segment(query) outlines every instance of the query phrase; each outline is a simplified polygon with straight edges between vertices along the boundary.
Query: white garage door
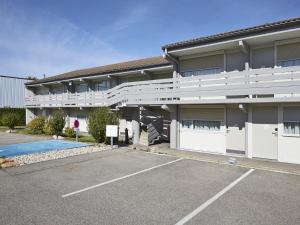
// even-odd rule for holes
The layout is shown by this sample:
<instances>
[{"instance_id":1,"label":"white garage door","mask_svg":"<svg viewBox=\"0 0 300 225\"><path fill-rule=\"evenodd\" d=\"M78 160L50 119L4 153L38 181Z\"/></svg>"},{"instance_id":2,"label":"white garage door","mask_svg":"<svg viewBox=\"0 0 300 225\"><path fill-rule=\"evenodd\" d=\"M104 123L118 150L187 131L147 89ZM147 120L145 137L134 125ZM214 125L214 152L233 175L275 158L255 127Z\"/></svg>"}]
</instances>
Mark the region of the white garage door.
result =
<instances>
[{"instance_id":1,"label":"white garage door","mask_svg":"<svg viewBox=\"0 0 300 225\"><path fill-rule=\"evenodd\" d=\"M180 137L180 148L183 149L197 151L201 151L219 153L226 154L225 136L224 117L224 109L220 108L200 109L185 109L181 109Z\"/></svg>"}]
</instances>

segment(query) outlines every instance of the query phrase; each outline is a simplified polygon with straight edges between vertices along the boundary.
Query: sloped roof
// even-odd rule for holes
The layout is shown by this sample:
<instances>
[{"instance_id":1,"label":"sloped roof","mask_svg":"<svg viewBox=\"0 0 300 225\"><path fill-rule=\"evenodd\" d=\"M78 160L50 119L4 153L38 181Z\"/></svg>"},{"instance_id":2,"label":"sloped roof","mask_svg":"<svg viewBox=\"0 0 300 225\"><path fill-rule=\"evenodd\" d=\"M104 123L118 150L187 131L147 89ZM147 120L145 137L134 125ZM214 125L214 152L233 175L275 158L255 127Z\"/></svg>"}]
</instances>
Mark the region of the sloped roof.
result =
<instances>
[{"instance_id":1,"label":"sloped roof","mask_svg":"<svg viewBox=\"0 0 300 225\"><path fill-rule=\"evenodd\" d=\"M155 67L170 65L170 63L162 57L160 56L155 56L157 57L153 57L136 60L112 64L96 67L78 70L73 71L53 76L27 83L27 85L34 84L46 83L48 82L59 81L68 79L84 77L89 76L107 74L112 73L125 72L133 70L141 69L145 69Z\"/></svg>"},{"instance_id":2,"label":"sloped roof","mask_svg":"<svg viewBox=\"0 0 300 225\"><path fill-rule=\"evenodd\" d=\"M280 21L271 23L267 23L262 25L231 31L217 34L208 36L201 37L183 41L178 42L164 45L162 48L163 50L167 49L169 50L173 50L183 48L190 47L207 44L219 41L223 41L232 39L236 38L240 38L248 36L253 35L264 33L291 28L300 27L300 17L296 18L294 18Z\"/></svg>"}]
</instances>

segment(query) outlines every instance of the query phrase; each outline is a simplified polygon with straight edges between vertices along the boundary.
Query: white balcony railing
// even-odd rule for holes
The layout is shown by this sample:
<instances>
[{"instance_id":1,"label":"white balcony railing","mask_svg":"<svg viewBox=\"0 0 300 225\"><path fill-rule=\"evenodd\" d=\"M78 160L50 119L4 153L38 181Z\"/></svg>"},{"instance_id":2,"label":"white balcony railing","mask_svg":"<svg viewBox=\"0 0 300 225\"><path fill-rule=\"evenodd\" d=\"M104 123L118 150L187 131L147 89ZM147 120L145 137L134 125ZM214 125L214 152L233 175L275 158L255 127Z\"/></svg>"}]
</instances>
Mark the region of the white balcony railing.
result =
<instances>
[{"instance_id":1,"label":"white balcony railing","mask_svg":"<svg viewBox=\"0 0 300 225\"><path fill-rule=\"evenodd\" d=\"M88 107L118 105L132 105L155 104L174 104L229 103L269 102L300 101L300 67L287 67L285 68L277 68L255 69L247 71L237 72L232 72L210 75L205 75L194 77L153 80L125 83L103 92L89 92L70 94L66 93L53 95L39 95L26 97L26 107Z\"/></svg>"}]
</instances>

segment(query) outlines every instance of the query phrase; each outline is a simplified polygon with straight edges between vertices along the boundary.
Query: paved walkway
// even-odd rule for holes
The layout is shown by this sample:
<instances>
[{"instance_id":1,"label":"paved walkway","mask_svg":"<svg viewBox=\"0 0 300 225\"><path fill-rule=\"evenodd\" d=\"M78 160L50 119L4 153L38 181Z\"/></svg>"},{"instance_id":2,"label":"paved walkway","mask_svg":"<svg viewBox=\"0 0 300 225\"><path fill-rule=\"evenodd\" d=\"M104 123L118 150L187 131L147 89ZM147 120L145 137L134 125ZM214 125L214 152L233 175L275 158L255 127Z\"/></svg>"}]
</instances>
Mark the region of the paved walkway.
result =
<instances>
[{"instance_id":1,"label":"paved walkway","mask_svg":"<svg viewBox=\"0 0 300 225\"><path fill-rule=\"evenodd\" d=\"M168 144L160 144L158 145L154 145L150 147L150 151L153 153L166 154L172 156L202 161L230 165L229 161L232 157L236 159L235 165L241 167L252 168L270 171L300 175L300 164L295 164L285 163L260 159L251 159L242 157L238 157L226 155L221 155L205 153L178 150L174 149L170 149Z\"/></svg>"}]
</instances>

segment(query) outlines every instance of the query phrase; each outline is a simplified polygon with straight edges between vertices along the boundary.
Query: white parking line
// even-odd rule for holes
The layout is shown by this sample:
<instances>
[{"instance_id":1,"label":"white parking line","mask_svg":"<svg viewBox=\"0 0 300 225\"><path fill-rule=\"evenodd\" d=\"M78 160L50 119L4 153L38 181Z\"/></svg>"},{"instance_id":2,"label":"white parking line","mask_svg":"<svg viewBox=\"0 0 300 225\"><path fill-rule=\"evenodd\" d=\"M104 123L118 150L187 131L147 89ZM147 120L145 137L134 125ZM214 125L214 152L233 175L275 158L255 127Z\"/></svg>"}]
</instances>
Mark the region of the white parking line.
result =
<instances>
[{"instance_id":1,"label":"white parking line","mask_svg":"<svg viewBox=\"0 0 300 225\"><path fill-rule=\"evenodd\" d=\"M179 159L162 164L146 169L130 174L117 178L107 181L102 183L87 187L83 189L78 190L67 194L62 195L61 197L64 198L81 193L95 188L99 187L115 182L131 177L139 174L147 172L151 170L152 170L168 165L175 163L179 161L183 160L183 158L179 158Z\"/></svg>"},{"instance_id":2,"label":"white parking line","mask_svg":"<svg viewBox=\"0 0 300 225\"><path fill-rule=\"evenodd\" d=\"M232 188L245 178L255 170L256 169L251 169L249 170L237 179L227 186L226 187L211 198L205 202L189 214L176 223L175 225L183 225L210 205Z\"/></svg>"}]
</instances>

